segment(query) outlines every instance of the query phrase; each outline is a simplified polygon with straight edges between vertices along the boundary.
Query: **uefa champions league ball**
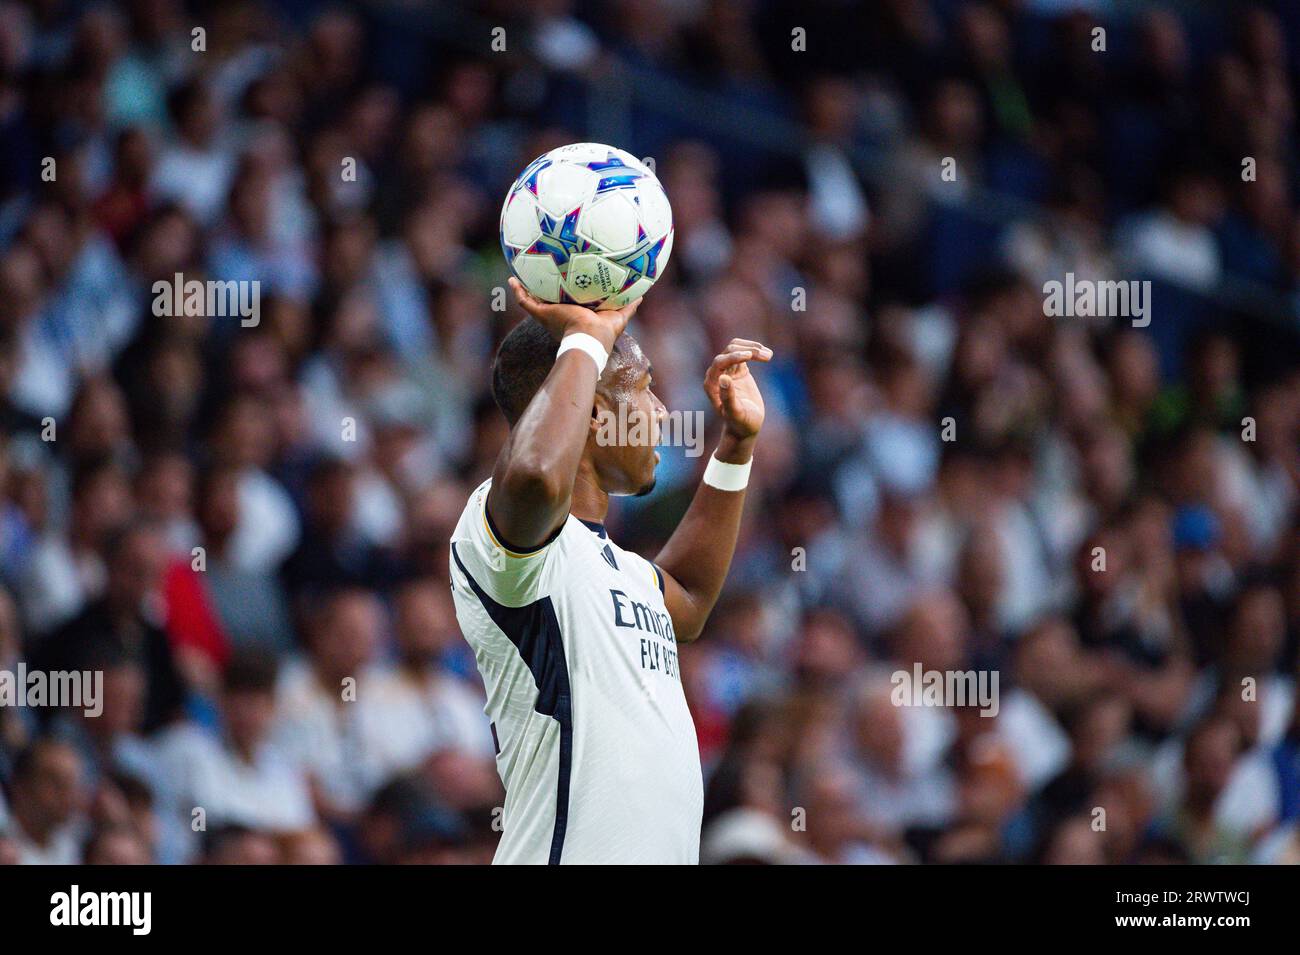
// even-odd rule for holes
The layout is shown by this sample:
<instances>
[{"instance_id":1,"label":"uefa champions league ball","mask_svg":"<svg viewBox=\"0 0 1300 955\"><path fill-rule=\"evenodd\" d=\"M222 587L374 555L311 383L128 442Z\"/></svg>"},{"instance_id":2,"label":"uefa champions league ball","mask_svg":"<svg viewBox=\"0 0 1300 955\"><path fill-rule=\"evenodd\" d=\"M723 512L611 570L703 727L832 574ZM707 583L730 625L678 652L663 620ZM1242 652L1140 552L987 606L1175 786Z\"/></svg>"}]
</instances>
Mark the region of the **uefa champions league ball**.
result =
<instances>
[{"instance_id":1,"label":"uefa champions league ball","mask_svg":"<svg viewBox=\"0 0 1300 955\"><path fill-rule=\"evenodd\" d=\"M501 212L500 236L503 253L514 274L533 295L545 301L575 303L595 309L617 309L640 298L658 278L669 259L673 241L672 212L667 196L652 170L624 150L601 144L581 143L556 148L531 162L509 189Z\"/></svg>"}]
</instances>

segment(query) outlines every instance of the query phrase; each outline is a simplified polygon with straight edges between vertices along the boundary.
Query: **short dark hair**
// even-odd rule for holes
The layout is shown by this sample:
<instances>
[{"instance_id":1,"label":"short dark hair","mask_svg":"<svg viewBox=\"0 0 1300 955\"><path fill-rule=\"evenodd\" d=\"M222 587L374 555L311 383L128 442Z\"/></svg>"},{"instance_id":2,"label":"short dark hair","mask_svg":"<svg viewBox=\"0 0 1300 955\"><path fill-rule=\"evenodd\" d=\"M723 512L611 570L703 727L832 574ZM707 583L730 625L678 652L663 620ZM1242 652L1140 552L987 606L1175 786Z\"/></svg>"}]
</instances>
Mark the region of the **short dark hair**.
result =
<instances>
[{"instance_id":1,"label":"short dark hair","mask_svg":"<svg viewBox=\"0 0 1300 955\"><path fill-rule=\"evenodd\" d=\"M10 784L17 784L34 774L42 757L48 753L60 750L75 750L67 740L57 735L46 734L35 738L16 754L12 764L10 776Z\"/></svg>"},{"instance_id":2,"label":"short dark hair","mask_svg":"<svg viewBox=\"0 0 1300 955\"><path fill-rule=\"evenodd\" d=\"M538 321L530 316L514 327L501 343L494 362L492 376L492 397L513 428L548 376L556 361L559 343ZM610 360L602 374L605 384L616 392L618 388L608 376L623 368L637 352L628 348L623 336L619 336L610 352ZM598 380L598 390L602 387ZM622 399L617 393L613 396Z\"/></svg>"},{"instance_id":3,"label":"short dark hair","mask_svg":"<svg viewBox=\"0 0 1300 955\"><path fill-rule=\"evenodd\" d=\"M161 525L152 517L134 517L109 531L102 544L103 559L111 566L130 542L140 536L161 534Z\"/></svg>"},{"instance_id":4,"label":"short dark hair","mask_svg":"<svg viewBox=\"0 0 1300 955\"><path fill-rule=\"evenodd\" d=\"M542 324L530 316L519 323L508 333L498 349L492 372L492 396L511 426L516 423L549 374L556 360L559 343Z\"/></svg>"},{"instance_id":5,"label":"short dark hair","mask_svg":"<svg viewBox=\"0 0 1300 955\"><path fill-rule=\"evenodd\" d=\"M224 675L223 687L226 693L273 693L276 687L278 672L277 662L274 657L265 653L248 650L235 652L227 664Z\"/></svg>"}]
</instances>

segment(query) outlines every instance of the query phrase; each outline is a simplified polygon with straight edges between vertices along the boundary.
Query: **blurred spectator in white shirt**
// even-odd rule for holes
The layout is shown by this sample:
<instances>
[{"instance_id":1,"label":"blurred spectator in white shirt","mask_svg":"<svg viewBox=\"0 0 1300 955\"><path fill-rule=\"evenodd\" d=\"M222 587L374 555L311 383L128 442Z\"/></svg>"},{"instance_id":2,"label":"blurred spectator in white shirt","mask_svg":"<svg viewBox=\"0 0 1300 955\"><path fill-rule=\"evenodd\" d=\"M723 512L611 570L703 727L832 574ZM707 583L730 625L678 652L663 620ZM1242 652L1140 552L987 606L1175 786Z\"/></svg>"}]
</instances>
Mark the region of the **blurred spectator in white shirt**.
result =
<instances>
[{"instance_id":1,"label":"blurred spectator in white shirt","mask_svg":"<svg viewBox=\"0 0 1300 955\"><path fill-rule=\"evenodd\" d=\"M12 777L9 836L17 848L21 864L46 864L69 865L81 862L81 842L87 827L85 811L88 797L84 765L74 748L68 743L47 737L35 741L16 758Z\"/></svg>"},{"instance_id":2,"label":"blurred spectator in white shirt","mask_svg":"<svg viewBox=\"0 0 1300 955\"><path fill-rule=\"evenodd\" d=\"M366 741L367 748L377 756L386 777L417 767L425 758L440 750L453 749L483 760L492 760L495 754L492 736L484 712L485 699L481 691L442 669L437 656L458 639L449 588L429 578L408 583L397 592L395 602L398 661L394 668L376 673L367 688L366 700L361 703L371 717L365 725L386 730Z\"/></svg>"},{"instance_id":3,"label":"blurred spectator in white shirt","mask_svg":"<svg viewBox=\"0 0 1300 955\"><path fill-rule=\"evenodd\" d=\"M219 104L201 81L195 80L186 83L172 92L169 98L169 111L179 138L162 151L154 171L151 189L161 200L177 200L205 227L214 224L225 202L234 168L233 157L220 141L221 115Z\"/></svg>"},{"instance_id":4,"label":"blurred spectator in white shirt","mask_svg":"<svg viewBox=\"0 0 1300 955\"><path fill-rule=\"evenodd\" d=\"M384 611L373 593L360 589L344 589L329 595L309 617L306 657L290 663L280 677L276 702L275 739L309 772L317 808L326 819L351 819L369 797L382 781L383 767L366 743L376 737L366 727L372 716L376 662Z\"/></svg>"},{"instance_id":5,"label":"blurred spectator in white shirt","mask_svg":"<svg viewBox=\"0 0 1300 955\"><path fill-rule=\"evenodd\" d=\"M167 732L159 742L156 788L168 796L166 809L171 824L193 829L192 822L201 817L204 829L233 825L277 835L305 832L317 824L307 772L270 737L275 717L276 664L273 658L246 653L233 656L225 672L221 704L222 732L218 735L189 724Z\"/></svg>"},{"instance_id":6,"label":"blurred spectator in white shirt","mask_svg":"<svg viewBox=\"0 0 1300 955\"><path fill-rule=\"evenodd\" d=\"M1221 274L1221 260L1213 229L1222 212L1222 195L1216 182L1210 177L1193 170L1185 170L1170 177L1166 204L1122 222L1118 230L1119 260L1130 270L1173 282L1193 290L1204 291L1212 289L1218 284Z\"/></svg>"}]
</instances>

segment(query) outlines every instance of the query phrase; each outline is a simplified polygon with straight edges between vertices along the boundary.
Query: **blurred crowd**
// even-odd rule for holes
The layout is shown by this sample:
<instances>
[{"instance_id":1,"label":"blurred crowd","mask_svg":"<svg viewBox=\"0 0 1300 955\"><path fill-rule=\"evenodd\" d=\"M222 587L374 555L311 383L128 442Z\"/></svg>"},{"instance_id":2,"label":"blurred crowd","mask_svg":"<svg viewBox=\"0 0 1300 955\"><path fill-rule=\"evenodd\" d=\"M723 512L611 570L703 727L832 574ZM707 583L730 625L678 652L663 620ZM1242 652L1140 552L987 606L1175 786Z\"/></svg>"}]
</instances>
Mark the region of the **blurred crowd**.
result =
<instances>
[{"instance_id":1,"label":"blurred crowd","mask_svg":"<svg viewBox=\"0 0 1300 955\"><path fill-rule=\"evenodd\" d=\"M630 328L654 361L657 391L671 409L707 410L700 384L709 357L738 334L773 346L776 360L758 372L769 409L732 576L702 640L680 654L707 777L703 862L1300 862L1300 508L1300 348L1295 128L1300 12L1291 4L1200 6L976 0L610 0L464 4L0 0L0 666L102 671L103 713L0 707L0 862L483 862L492 859L503 798L476 670L449 599L448 540L470 490L488 475L507 428L487 394L494 346L522 314L504 302L496 220L505 189L528 160L567 141L607 141L653 159L675 210L674 257ZM619 542L653 557L692 495L704 460L667 448L653 496L617 503L608 523ZM1076 279L1152 281L1152 320L1045 316L1043 282ZM997 671L999 711L895 706L891 673ZM154 282L184 279L259 282L259 319L156 314Z\"/></svg>"}]
</instances>

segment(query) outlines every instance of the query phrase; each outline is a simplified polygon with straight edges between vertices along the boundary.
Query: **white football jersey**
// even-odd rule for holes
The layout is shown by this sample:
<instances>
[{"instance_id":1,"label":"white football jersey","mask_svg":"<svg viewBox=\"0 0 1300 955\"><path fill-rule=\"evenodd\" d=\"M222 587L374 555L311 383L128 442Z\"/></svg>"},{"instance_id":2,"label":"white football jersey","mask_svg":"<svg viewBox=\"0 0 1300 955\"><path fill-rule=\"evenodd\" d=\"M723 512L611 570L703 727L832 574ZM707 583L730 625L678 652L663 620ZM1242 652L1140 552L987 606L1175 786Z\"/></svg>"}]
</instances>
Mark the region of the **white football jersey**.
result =
<instances>
[{"instance_id":1,"label":"white football jersey","mask_svg":"<svg viewBox=\"0 0 1300 955\"><path fill-rule=\"evenodd\" d=\"M494 863L558 863L694 864L698 861L703 789L697 734L683 694L674 629L664 603L662 574L652 563L613 544L603 527L570 516L550 542L526 554L506 549L485 510L490 480L476 488L460 518L451 542L451 578L459 626L474 651L487 693L486 709L497 751L496 764L506 789L502 834Z\"/></svg>"}]
</instances>

